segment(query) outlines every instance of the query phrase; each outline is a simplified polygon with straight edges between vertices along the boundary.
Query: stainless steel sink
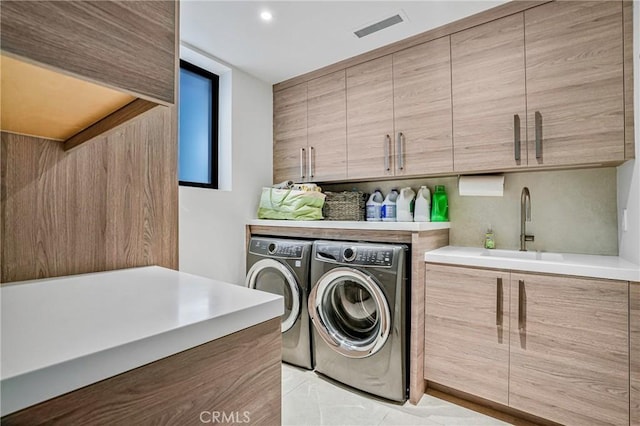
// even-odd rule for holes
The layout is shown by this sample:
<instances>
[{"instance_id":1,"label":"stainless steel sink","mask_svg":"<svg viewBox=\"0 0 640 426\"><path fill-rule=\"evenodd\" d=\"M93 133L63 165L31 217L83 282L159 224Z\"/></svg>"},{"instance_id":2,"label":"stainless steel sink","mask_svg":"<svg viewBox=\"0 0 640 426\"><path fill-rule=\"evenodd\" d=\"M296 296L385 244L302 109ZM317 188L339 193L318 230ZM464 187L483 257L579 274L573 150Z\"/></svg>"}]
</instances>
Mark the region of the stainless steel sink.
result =
<instances>
[{"instance_id":1,"label":"stainless steel sink","mask_svg":"<svg viewBox=\"0 0 640 426\"><path fill-rule=\"evenodd\" d=\"M484 250L481 256L485 256L497 258L517 259L530 260L553 261L564 261L564 256L558 253L536 252L525 251L507 250L496 249L494 250Z\"/></svg>"}]
</instances>

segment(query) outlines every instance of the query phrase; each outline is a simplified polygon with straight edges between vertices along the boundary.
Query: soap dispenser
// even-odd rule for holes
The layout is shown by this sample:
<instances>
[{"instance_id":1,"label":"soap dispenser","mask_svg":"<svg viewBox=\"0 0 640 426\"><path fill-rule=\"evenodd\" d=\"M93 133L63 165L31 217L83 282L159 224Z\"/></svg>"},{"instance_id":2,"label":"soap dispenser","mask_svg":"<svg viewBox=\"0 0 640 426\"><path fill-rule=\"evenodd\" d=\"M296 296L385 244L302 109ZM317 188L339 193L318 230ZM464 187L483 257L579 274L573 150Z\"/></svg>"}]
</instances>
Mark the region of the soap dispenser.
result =
<instances>
[{"instance_id":1,"label":"soap dispenser","mask_svg":"<svg viewBox=\"0 0 640 426\"><path fill-rule=\"evenodd\" d=\"M495 242L494 233L490 224L485 234L484 247L486 249L495 249Z\"/></svg>"}]
</instances>

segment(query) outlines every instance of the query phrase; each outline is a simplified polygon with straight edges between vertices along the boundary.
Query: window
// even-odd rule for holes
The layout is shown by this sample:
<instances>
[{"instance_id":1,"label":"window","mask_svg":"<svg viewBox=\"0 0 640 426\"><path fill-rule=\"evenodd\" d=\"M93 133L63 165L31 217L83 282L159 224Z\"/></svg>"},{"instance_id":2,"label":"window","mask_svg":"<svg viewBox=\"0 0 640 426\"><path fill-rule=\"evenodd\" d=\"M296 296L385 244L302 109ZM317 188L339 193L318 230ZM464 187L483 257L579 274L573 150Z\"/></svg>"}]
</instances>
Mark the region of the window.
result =
<instances>
[{"instance_id":1,"label":"window","mask_svg":"<svg viewBox=\"0 0 640 426\"><path fill-rule=\"evenodd\" d=\"M196 66L181 59L180 64L179 129L179 150L178 173L180 185L210 188L218 188L218 109L219 79L217 75Z\"/></svg>"}]
</instances>

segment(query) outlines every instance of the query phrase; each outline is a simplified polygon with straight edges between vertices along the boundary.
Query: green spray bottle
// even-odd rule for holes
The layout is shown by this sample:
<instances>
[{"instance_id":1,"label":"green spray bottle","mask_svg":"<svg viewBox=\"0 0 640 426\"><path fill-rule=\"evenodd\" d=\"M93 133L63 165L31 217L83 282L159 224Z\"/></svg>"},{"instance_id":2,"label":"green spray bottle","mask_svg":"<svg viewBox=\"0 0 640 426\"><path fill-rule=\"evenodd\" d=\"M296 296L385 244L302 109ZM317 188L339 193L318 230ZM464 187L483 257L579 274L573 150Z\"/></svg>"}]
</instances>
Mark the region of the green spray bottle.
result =
<instances>
[{"instance_id":1,"label":"green spray bottle","mask_svg":"<svg viewBox=\"0 0 640 426\"><path fill-rule=\"evenodd\" d=\"M431 222L445 222L449 221L448 210L448 201L444 185L435 185L435 191L432 198L431 217Z\"/></svg>"}]
</instances>

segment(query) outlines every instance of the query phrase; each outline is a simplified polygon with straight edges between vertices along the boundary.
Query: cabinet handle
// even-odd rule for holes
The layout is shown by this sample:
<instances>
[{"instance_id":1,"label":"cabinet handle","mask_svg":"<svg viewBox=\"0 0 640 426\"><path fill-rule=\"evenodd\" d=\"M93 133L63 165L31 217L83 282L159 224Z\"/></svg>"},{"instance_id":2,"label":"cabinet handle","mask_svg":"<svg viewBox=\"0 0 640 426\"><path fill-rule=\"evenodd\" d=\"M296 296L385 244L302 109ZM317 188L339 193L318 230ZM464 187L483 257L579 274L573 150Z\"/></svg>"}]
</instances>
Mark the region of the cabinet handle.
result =
<instances>
[{"instance_id":1,"label":"cabinet handle","mask_svg":"<svg viewBox=\"0 0 640 426\"><path fill-rule=\"evenodd\" d=\"M400 131L397 136L397 154L399 161L399 170L404 170L404 134Z\"/></svg>"},{"instance_id":2,"label":"cabinet handle","mask_svg":"<svg viewBox=\"0 0 640 426\"><path fill-rule=\"evenodd\" d=\"M526 316L525 315L525 284L524 280L519 280L518 301L518 327L520 331L525 329Z\"/></svg>"},{"instance_id":3,"label":"cabinet handle","mask_svg":"<svg viewBox=\"0 0 640 426\"><path fill-rule=\"evenodd\" d=\"M304 180L305 178L305 148L300 148L300 174L301 180Z\"/></svg>"},{"instance_id":4,"label":"cabinet handle","mask_svg":"<svg viewBox=\"0 0 640 426\"><path fill-rule=\"evenodd\" d=\"M502 327L503 323L502 319L503 303L502 304L503 296L503 282L502 278L497 278L497 284L496 293L497 297L496 304L496 326Z\"/></svg>"},{"instance_id":5,"label":"cabinet handle","mask_svg":"<svg viewBox=\"0 0 640 426\"><path fill-rule=\"evenodd\" d=\"M314 147L312 146L309 147L308 158L309 158L308 162L309 178L312 179L314 178L314 165L313 163Z\"/></svg>"},{"instance_id":6,"label":"cabinet handle","mask_svg":"<svg viewBox=\"0 0 640 426\"><path fill-rule=\"evenodd\" d=\"M542 159L542 117L540 112L536 110L535 115L535 139L536 159Z\"/></svg>"},{"instance_id":7,"label":"cabinet handle","mask_svg":"<svg viewBox=\"0 0 640 426\"><path fill-rule=\"evenodd\" d=\"M388 173L390 170L390 159L391 143L391 139L389 135L387 134L385 138L384 154L385 156L385 169Z\"/></svg>"},{"instance_id":8,"label":"cabinet handle","mask_svg":"<svg viewBox=\"0 0 640 426\"><path fill-rule=\"evenodd\" d=\"M521 139L520 120L519 115L515 113L514 118L514 153L515 161L521 161Z\"/></svg>"}]
</instances>

